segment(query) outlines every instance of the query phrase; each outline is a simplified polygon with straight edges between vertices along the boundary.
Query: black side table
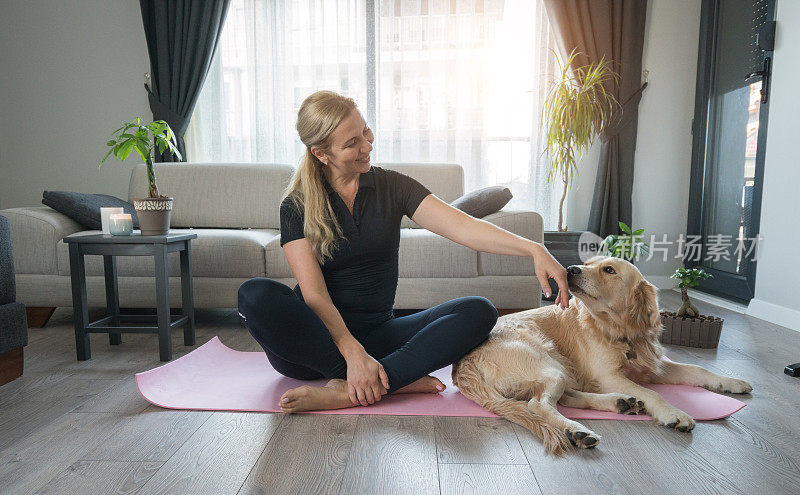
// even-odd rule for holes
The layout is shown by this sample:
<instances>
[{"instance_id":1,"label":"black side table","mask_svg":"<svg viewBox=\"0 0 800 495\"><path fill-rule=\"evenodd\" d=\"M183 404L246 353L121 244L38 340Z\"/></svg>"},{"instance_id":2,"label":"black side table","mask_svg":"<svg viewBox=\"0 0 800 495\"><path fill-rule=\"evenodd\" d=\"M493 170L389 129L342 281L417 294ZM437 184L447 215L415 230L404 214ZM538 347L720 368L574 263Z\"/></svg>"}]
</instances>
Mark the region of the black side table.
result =
<instances>
[{"instance_id":1,"label":"black side table","mask_svg":"<svg viewBox=\"0 0 800 495\"><path fill-rule=\"evenodd\" d=\"M184 346L195 345L193 293L190 240L197 238L197 234L191 233L142 236L139 230L130 236L116 236L108 234L98 234L83 236L70 235L63 239L69 246L76 343L78 361L91 359L89 333L109 333L110 345L121 344L121 333L158 333L160 361L172 360L171 329L184 326ZM115 256L154 256L157 303L156 315L120 315L116 260ZM110 315L89 324L86 290L84 255L103 255L107 306ZM180 251L182 298L182 314L172 317L170 313L167 262L167 253ZM126 326L122 323L134 321L152 322L154 319L158 326Z\"/></svg>"}]
</instances>

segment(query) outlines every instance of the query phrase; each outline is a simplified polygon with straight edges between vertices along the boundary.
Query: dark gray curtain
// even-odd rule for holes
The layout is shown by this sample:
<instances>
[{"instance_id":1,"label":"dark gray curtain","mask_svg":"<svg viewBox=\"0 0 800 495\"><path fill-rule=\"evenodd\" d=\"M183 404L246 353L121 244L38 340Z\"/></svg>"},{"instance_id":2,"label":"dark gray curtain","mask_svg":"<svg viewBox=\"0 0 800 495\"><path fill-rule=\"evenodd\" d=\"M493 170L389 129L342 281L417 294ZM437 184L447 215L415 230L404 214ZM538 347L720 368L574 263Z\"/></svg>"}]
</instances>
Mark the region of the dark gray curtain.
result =
<instances>
[{"instance_id":1,"label":"dark gray curtain","mask_svg":"<svg viewBox=\"0 0 800 495\"><path fill-rule=\"evenodd\" d=\"M619 84L612 84L605 88L614 95L622 106L622 110L612 113L611 124L599 137L601 141L600 159L587 230L602 236L619 233L618 220L631 225L632 209L631 202L638 117L638 105L647 83L642 84L642 58L647 0L544 0L548 17L563 55L568 54L575 48L585 54L575 58L573 68L597 62L605 55L606 60L611 60L613 69L620 75Z\"/></svg>"},{"instance_id":2,"label":"dark gray curtain","mask_svg":"<svg viewBox=\"0 0 800 495\"><path fill-rule=\"evenodd\" d=\"M150 60L151 72L150 87L145 86L154 120L165 120L175 132L177 147L185 162L186 158L185 144L183 138L219 40L230 0L139 0ZM163 155L155 149L155 162L176 161L176 157L167 150Z\"/></svg>"}]
</instances>

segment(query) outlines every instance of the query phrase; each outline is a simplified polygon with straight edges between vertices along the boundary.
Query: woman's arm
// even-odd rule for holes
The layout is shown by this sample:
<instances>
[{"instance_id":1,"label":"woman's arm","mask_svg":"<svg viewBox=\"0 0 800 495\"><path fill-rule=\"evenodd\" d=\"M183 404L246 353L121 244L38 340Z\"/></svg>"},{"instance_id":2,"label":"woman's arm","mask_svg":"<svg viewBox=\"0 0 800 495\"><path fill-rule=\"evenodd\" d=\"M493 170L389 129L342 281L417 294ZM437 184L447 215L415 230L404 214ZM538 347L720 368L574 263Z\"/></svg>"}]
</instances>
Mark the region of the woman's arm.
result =
<instances>
[{"instance_id":1,"label":"woman's arm","mask_svg":"<svg viewBox=\"0 0 800 495\"><path fill-rule=\"evenodd\" d=\"M323 322L337 347L347 363L347 374L348 394L353 405L368 405L380 400L389 388L388 376L380 363L366 352L362 345L349 331L338 310L332 302L319 264L313 255L310 242L303 237L285 243L283 249L293 273L300 286L305 302Z\"/></svg>"},{"instance_id":2,"label":"woman's arm","mask_svg":"<svg viewBox=\"0 0 800 495\"><path fill-rule=\"evenodd\" d=\"M364 348L352 335L347 328L340 313L332 302L319 265L312 253L309 241L304 238L285 243L283 248L288 262L302 293L306 303L323 322L329 331L336 345L345 358L354 353Z\"/></svg>"},{"instance_id":3,"label":"woman's arm","mask_svg":"<svg viewBox=\"0 0 800 495\"><path fill-rule=\"evenodd\" d=\"M422 201L414 212L412 220L428 230L474 250L496 254L533 257L537 277L545 294L549 296L549 287L548 278L554 278L559 285L559 295L555 303L568 308L568 291L565 268L557 262L542 244L522 237L484 220L475 218L444 202L431 193Z\"/></svg>"},{"instance_id":4,"label":"woman's arm","mask_svg":"<svg viewBox=\"0 0 800 495\"><path fill-rule=\"evenodd\" d=\"M422 201L414 213L412 220L428 230L474 250L504 255L525 256L532 256L536 248L541 244L515 234L484 220L478 219L446 203L431 193Z\"/></svg>"}]
</instances>

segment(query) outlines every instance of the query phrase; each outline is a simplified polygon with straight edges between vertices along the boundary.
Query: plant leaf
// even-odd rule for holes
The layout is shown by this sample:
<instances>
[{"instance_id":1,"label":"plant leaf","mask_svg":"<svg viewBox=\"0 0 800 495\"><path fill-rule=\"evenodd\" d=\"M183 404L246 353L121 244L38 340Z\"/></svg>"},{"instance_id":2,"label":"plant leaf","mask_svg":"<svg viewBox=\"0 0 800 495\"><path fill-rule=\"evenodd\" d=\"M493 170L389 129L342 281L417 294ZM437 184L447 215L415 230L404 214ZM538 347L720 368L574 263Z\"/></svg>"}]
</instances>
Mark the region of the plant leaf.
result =
<instances>
[{"instance_id":1,"label":"plant leaf","mask_svg":"<svg viewBox=\"0 0 800 495\"><path fill-rule=\"evenodd\" d=\"M114 152L113 147L112 150L111 148L102 160L101 160L99 165L103 165L102 164L108 157L110 155Z\"/></svg>"},{"instance_id":2,"label":"plant leaf","mask_svg":"<svg viewBox=\"0 0 800 495\"><path fill-rule=\"evenodd\" d=\"M141 141L136 141L134 145L134 150L139 154L142 159L142 161L146 163L149 155L149 150L147 145L143 145Z\"/></svg>"},{"instance_id":3,"label":"plant leaf","mask_svg":"<svg viewBox=\"0 0 800 495\"><path fill-rule=\"evenodd\" d=\"M115 152L115 156L121 161L125 161L130 153L135 142L134 140L128 140L123 142Z\"/></svg>"}]
</instances>

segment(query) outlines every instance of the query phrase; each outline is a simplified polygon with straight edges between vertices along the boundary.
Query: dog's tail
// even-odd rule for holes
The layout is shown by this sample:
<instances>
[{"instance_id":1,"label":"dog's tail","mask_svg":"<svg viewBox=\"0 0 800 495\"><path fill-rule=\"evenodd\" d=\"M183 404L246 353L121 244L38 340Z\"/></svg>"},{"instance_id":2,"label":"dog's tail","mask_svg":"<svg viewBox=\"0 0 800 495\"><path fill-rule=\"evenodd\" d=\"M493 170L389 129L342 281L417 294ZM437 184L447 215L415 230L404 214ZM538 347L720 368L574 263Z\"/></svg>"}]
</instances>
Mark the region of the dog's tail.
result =
<instances>
[{"instance_id":1,"label":"dog's tail","mask_svg":"<svg viewBox=\"0 0 800 495\"><path fill-rule=\"evenodd\" d=\"M463 395L494 413L527 429L540 438L546 451L556 455L562 455L569 445L569 441L565 433L527 406L527 402L506 398L496 390L487 384L483 376L472 359L468 357L453 365L452 380Z\"/></svg>"}]
</instances>

